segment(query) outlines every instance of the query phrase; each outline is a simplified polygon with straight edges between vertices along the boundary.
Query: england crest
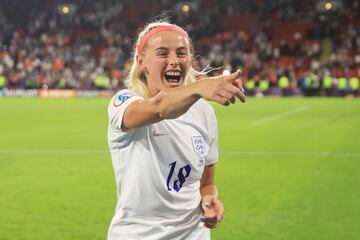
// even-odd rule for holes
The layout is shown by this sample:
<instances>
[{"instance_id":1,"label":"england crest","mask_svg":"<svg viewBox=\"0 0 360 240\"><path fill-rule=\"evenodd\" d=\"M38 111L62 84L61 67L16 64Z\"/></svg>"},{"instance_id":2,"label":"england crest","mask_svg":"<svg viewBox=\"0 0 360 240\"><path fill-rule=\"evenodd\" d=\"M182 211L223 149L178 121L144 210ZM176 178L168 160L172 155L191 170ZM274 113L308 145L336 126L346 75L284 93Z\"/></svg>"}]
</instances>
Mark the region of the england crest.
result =
<instances>
[{"instance_id":1,"label":"england crest","mask_svg":"<svg viewBox=\"0 0 360 240\"><path fill-rule=\"evenodd\" d=\"M200 166L204 165L205 161L206 151L207 151L206 146L205 140L204 140L203 136L194 136L193 138L192 136L192 141L193 147L195 154L199 157L199 161L198 166Z\"/></svg>"}]
</instances>

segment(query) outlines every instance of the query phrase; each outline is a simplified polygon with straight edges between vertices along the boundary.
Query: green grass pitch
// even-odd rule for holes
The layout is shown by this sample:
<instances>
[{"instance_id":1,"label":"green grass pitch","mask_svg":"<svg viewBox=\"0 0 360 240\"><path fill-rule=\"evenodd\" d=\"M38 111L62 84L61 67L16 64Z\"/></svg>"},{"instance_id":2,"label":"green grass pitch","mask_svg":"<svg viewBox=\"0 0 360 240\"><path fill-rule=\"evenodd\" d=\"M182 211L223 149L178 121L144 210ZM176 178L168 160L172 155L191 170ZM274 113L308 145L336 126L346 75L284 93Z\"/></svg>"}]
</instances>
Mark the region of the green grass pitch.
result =
<instances>
[{"instance_id":1,"label":"green grass pitch","mask_svg":"<svg viewBox=\"0 0 360 240\"><path fill-rule=\"evenodd\" d=\"M221 199L225 206L225 217L218 229L212 231L212 240L255 240L292 239L321 240L360 239L360 99L291 98L271 99L256 99L250 98L246 104L238 104L228 107L214 105L218 117L220 150L220 160L217 166L217 183ZM106 239L107 229L114 211L116 198L113 171L107 147L107 98L58 99L20 98L0 98L0 240L36 239L69 240Z\"/></svg>"}]
</instances>

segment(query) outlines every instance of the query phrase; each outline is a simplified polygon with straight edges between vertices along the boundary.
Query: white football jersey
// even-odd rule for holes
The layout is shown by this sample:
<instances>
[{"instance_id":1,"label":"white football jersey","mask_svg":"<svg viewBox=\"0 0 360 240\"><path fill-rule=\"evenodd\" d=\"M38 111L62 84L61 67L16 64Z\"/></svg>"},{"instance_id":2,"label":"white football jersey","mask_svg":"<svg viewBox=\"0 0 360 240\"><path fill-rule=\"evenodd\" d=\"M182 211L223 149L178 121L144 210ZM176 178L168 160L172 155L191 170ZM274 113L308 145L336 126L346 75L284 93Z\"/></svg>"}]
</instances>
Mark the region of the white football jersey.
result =
<instances>
[{"instance_id":1,"label":"white football jersey","mask_svg":"<svg viewBox=\"0 0 360 240\"><path fill-rule=\"evenodd\" d=\"M209 103L202 99L198 100L186 113L175 119L163 120L157 123L134 129L123 131L121 127L124 112L131 103L143 98L128 90L121 90L111 100L108 107L109 122L108 133L108 142L114 168L118 199L115 212L108 233L108 240L178 240L182 239L193 240L210 240L210 231L201 223L202 211L200 205L201 198L199 189L201 176L205 165L214 164L218 159L218 149L217 124L214 112Z\"/></svg>"}]
</instances>

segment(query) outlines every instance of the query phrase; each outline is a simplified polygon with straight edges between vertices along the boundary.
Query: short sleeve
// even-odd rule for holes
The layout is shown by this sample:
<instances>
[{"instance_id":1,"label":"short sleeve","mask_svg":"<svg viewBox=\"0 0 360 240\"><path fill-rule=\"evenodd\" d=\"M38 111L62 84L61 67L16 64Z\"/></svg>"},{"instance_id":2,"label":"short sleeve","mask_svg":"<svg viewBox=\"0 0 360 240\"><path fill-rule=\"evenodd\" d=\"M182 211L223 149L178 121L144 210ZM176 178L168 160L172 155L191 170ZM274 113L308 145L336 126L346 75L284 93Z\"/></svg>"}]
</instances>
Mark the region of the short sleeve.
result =
<instances>
[{"instance_id":1,"label":"short sleeve","mask_svg":"<svg viewBox=\"0 0 360 240\"><path fill-rule=\"evenodd\" d=\"M218 129L216 117L214 111L210 105L210 111L211 111L208 116L208 128L210 143L209 150L206 156L206 161L205 165L210 165L216 163L218 160L219 155L218 146Z\"/></svg>"},{"instance_id":2,"label":"short sleeve","mask_svg":"<svg viewBox=\"0 0 360 240\"><path fill-rule=\"evenodd\" d=\"M137 95L131 91L126 89L119 91L111 100L108 106L108 108L109 124L116 129L122 131L121 126L123 119L123 115L127 107L132 103L143 98Z\"/></svg>"}]
</instances>

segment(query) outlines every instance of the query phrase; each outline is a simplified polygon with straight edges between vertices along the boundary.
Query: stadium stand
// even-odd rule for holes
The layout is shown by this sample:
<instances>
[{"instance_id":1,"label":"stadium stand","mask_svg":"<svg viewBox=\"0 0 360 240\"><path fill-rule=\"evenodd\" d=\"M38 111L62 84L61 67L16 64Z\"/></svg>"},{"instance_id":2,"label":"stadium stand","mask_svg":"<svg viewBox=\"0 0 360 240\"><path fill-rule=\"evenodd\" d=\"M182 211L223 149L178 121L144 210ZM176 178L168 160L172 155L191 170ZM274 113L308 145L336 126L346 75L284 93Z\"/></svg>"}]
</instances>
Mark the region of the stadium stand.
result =
<instances>
[{"instance_id":1,"label":"stadium stand","mask_svg":"<svg viewBox=\"0 0 360 240\"><path fill-rule=\"evenodd\" d=\"M239 68L244 69L244 82L248 93L259 96L268 95L342 96L359 95L360 61L360 2L353 0L336 1L286 0L273 1L267 0L250 1L226 0L221 1L211 0L185 1L166 0L158 1L153 0L93 1L87 0L66 2L53 0L44 1L36 0L23 1L7 0L0 2L0 89L46 89L117 90L125 87L123 80L129 68L128 59L132 56L130 51L136 29L148 20L165 12L173 21L189 30L194 41L198 61L196 65L200 68L207 66L218 68L211 74L218 74L225 69L233 70Z\"/></svg>"}]
</instances>

